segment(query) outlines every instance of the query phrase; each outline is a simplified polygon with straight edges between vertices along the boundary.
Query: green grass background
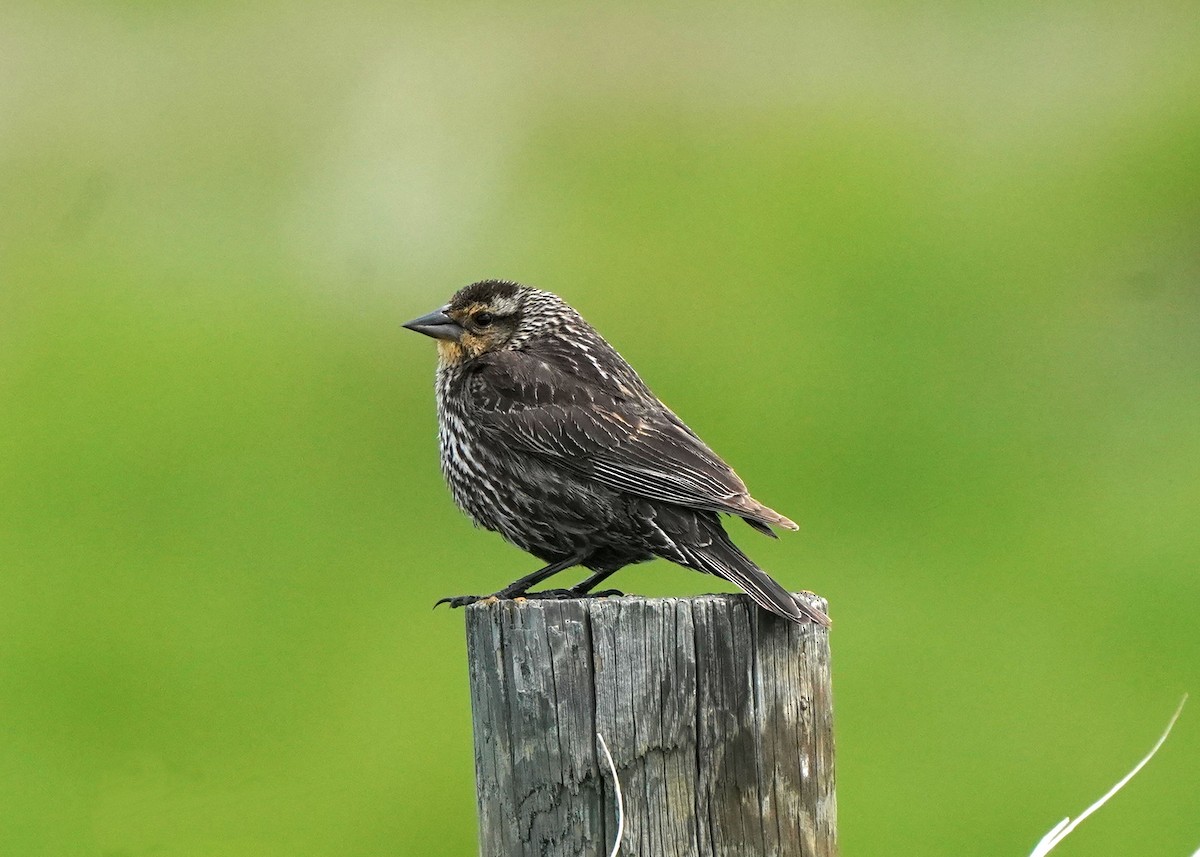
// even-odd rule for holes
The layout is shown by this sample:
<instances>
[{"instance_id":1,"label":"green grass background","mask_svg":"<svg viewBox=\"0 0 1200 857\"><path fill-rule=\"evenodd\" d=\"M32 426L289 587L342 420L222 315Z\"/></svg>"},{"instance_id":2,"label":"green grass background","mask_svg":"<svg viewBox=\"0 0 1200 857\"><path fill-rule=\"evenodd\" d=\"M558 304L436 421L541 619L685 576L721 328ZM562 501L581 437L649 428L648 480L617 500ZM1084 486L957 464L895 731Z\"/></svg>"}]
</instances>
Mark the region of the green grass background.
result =
<instances>
[{"instance_id":1,"label":"green grass background","mask_svg":"<svg viewBox=\"0 0 1200 857\"><path fill-rule=\"evenodd\" d=\"M0 13L0 854L33 857L177 855L468 855L475 849L475 809L461 615L429 608L440 595L492 590L532 569L532 558L471 527L454 508L436 470L432 343L399 327L480 276L511 277L559 292L578 307L765 500L802 524L776 543L735 527L736 538L784 583L822 592L833 603L841 837L846 855L1025 855L1047 827L1096 798L1149 747L1183 692L1200 690L1200 25L1194 2L679 4L7 3ZM1200 847L1200 699L1195 699L1158 760L1058 853L1182 857ZM653 595L710 592L721 584L658 562L622 572L616 585Z\"/></svg>"}]
</instances>

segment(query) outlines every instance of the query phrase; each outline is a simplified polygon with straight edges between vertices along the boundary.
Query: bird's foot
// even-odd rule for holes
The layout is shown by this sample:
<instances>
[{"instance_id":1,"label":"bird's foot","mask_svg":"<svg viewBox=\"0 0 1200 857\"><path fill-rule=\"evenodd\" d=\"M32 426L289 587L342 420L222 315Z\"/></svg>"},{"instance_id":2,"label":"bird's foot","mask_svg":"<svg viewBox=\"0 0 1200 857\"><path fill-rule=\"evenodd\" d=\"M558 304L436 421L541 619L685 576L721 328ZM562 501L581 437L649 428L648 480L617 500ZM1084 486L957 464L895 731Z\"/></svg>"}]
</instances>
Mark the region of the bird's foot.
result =
<instances>
[{"instance_id":1,"label":"bird's foot","mask_svg":"<svg viewBox=\"0 0 1200 857\"><path fill-rule=\"evenodd\" d=\"M609 589L583 593L576 593L575 598L594 598L617 597L624 597L625 593L615 589Z\"/></svg>"},{"instance_id":2,"label":"bird's foot","mask_svg":"<svg viewBox=\"0 0 1200 857\"><path fill-rule=\"evenodd\" d=\"M494 603L499 600L503 596L498 593L491 595L464 595L441 598L433 605L435 609L442 604L447 604L452 608L460 608L468 606L472 604L481 602L486 603Z\"/></svg>"},{"instance_id":3,"label":"bird's foot","mask_svg":"<svg viewBox=\"0 0 1200 857\"><path fill-rule=\"evenodd\" d=\"M580 599L601 598L613 596L621 596L625 593L613 589L589 592L582 592L573 588L554 589L523 593L522 597L532 600L561 600Z\"/></svg>"},{"instance_id":4,"label":"bird's foot","mask_svg":"<svg viewBox=\"0 0 1200 857\"><path fill-rule=\"evenodd\" d=\"M520 602L526 600L563 600L589 598L620 597L625 593L613 589L591 592L579 592L573 588L544 590L536 592L518 592L510 593L503 591L489 595L463 595L443 598L434 603L434 608L446 603L452 608L461 608L477 603L493 604L501 600L512 600Z\"/></svg>"}]
</instances>

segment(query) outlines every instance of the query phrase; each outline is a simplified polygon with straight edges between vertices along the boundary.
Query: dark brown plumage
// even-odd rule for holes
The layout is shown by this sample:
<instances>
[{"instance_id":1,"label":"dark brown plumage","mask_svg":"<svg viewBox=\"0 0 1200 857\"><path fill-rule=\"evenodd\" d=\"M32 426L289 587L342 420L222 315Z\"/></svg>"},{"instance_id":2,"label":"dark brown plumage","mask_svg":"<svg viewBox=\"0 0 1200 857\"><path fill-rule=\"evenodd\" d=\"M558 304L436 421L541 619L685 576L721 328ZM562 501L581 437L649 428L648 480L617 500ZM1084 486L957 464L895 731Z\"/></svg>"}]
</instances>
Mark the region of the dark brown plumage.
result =
<instances>
[{"instance_id":1,"label":"dark brown plumage","mask_svg":"<svg viewBox=\"0 0 1200 857\"><path fill-rule=\"evenodd\" d=\"M456 503L474 521L549 564L495 594L499 597L581 597L622 566L658 557L723 578L742 588L762 607L794 621L828 624L828 617L801 598L794 597L757 566L727 537L718 514L737 515L757 530L772 536L772 525L796 530L796 524L751 497L743 481L652 393L635 371L577 312L554 294L505 281L487 280L463 288L443 307L404 326L438 339L439 357L436 386L442 471ZM575 564L593 570L593 575L572 589L528 594L528 588ZM456 607L479 600L479 595L445 599Z\"/></svg>"}]
</instances>

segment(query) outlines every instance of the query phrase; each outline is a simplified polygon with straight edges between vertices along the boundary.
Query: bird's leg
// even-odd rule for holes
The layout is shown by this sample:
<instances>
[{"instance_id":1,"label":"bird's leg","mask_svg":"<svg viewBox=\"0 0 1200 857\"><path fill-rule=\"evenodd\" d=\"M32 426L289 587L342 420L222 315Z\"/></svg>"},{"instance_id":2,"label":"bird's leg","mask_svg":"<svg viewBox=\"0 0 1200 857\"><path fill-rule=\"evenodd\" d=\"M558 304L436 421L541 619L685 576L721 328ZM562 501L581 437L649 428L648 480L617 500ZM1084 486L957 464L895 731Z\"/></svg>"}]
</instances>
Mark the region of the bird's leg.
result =
<instances>
[{"instance_id":1,"label":"bird's leg","mask_svg":"<svg viewBox=\"0 0 1200 857\"><path fill-rule=\"evenodd\" d=\"M624 595L619 590L605 590L597 592L593 592L594 587L618 570L614 568L596 572L578 584L569 588L545 590L538 592L526 593L524 597L531 599L562 600L581 598L598 598Z\"/></svg>"},{"instance_id":2,"label":"bird's leg","mask_svg":"<svg viewBox=\"0 0 1200 857\"><path fill-rule=\"evenodd\" d=\"M509 599L526 596L529 588L564 570L579 564L585 559L587 555L573 555L565 559L548 565L515 581L496 594L497 597Z\"/></svg>"},{"instance_id":3,"label":"bird's leg","mask_svg":"<svg viewBox=\"0 0 1200 857\"><path fill-rule=\"evenodd\" d=\"M535 585L557 573L578 564L584 560L587 556L573 555L565 559L552 563L517 580L490 596L465 595L443 598L435 603L435 608L443 603L449 604L452 608L463 607L488 598L509 599L526 596L528 588ZM533 597L539 597L536 593Z\"/></svg>"},{"instance_id":4,"label":"bird's leg","mask_svg":"<svg viewBox=\"0 0 1200 857\"><path fill-rule=\"evenodd\" d=\"M594 588L600 583L616 572L619 568L615 568L596 572L570 589L577 597L604 597L612 595L620 596L624 593L614 589L593 592Z\"/></svg>"}]
</instances>

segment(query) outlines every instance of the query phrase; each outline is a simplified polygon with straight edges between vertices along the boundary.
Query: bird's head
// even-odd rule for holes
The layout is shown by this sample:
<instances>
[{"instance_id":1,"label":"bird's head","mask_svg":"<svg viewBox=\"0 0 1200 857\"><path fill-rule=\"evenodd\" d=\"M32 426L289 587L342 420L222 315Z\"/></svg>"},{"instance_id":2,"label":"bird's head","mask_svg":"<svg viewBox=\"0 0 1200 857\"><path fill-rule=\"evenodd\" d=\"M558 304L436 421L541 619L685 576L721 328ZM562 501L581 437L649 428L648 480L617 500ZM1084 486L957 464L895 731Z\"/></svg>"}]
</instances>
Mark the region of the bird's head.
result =
<instances>
[{"instance_id":1,"label":"bird's head","mask_svg":"<svg viewBox=\"0 0 1200 857\"><path fill-rule=\"evenodd\" d=\"M556 319L578 317L563 301L553 294L508 281L484 280L470 285L457 292L446 306L404 324L406 328L438 339L439 355L446 363L457 364L488 352L518 348L534 337L553 327Z\"/></svg>"}]
</instances>

